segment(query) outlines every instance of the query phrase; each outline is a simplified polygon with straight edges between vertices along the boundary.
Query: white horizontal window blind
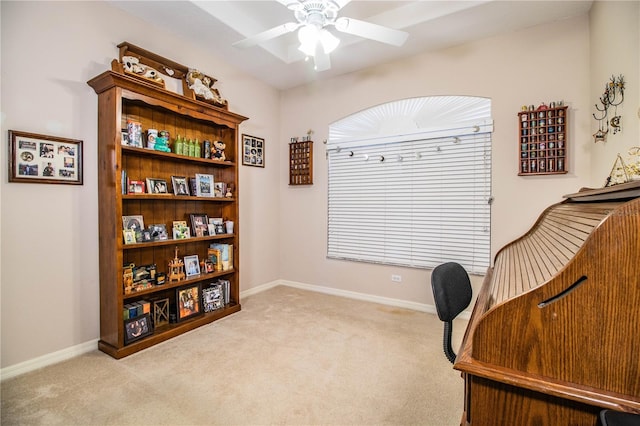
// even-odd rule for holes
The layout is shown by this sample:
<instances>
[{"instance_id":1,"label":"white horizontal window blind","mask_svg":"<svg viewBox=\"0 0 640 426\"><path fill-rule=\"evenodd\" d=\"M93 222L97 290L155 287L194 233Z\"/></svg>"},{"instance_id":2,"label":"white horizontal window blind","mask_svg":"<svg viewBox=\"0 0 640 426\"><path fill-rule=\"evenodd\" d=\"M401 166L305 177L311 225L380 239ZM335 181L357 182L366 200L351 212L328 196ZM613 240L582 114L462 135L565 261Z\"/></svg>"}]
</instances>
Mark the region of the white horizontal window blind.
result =
<instances>
[{"instance_id":1,"label":"white horizontal window blind","mask_svg":"<svg viewBox=\"0 0 640 426\"><path fill-rule=\"evenodd\" d=\"M490 262L490 211L491 129L490 120L476 120L480 125L470 125L468 120L460 126L427 131L415 131L399 135L373 136L368 138L335 140L329 143L328 152L329 175L328 190L328 257L332 258L426 268L432 268L444 262L453 261L460 263L471 273L484 273Z\"/></svg>"}]
</instances>

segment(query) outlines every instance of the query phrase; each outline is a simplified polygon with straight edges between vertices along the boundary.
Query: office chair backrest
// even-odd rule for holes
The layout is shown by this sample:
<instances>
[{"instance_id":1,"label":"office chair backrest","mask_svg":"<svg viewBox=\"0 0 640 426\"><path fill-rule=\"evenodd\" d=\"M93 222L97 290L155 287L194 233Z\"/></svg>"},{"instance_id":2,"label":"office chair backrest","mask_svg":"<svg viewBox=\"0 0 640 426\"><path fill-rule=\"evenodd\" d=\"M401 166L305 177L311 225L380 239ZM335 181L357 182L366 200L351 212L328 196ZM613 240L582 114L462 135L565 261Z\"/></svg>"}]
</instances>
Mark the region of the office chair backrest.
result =
<instances>
[{"instance_id":1,"label":"office chair backrest","mask_svg":"<svg viewBox=\"0 0 640 426\"><path fill-rule=\"evenodd\" d=\"M445 327L443 341L443 349L447 357L452 364L455 360L456 356L451 345L452 321L470 304L472 297L472 290L469 277L466 271L460 264L453 262L449 262L437 266L432 272L431 281L435 304L439 319L444 322Z\"/></svg>"}]
</instances>

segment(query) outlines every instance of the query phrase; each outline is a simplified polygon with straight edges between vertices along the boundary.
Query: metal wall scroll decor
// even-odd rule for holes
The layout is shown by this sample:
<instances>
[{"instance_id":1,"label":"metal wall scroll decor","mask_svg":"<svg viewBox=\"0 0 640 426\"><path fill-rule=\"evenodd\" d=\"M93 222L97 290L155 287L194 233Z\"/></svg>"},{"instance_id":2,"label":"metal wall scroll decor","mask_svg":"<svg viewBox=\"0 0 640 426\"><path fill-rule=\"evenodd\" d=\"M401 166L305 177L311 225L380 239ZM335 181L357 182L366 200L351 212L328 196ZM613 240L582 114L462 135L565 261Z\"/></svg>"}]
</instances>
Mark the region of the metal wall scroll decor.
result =
<instances>
[{"instance_id":1,"label":"metal wall scroll decor","mask_svg":"<svg viewBox=\"0 0 640 426\"><path fill-rule=\"evenodd\" d=\"M598 122L598 131L593 135L595 143L600 142L605 142L610 129L611 128L614 134L621 130L621 116L618 115L617 108L624 100L624 92L625 84L623 76L619 75L618 77L612 76L607 83L603 94L599 99L599 103L595 104L597 112L592 115ZM613 108L613 115L610 119L608 118L611 108Z\"/></svg>"}]
</instances>

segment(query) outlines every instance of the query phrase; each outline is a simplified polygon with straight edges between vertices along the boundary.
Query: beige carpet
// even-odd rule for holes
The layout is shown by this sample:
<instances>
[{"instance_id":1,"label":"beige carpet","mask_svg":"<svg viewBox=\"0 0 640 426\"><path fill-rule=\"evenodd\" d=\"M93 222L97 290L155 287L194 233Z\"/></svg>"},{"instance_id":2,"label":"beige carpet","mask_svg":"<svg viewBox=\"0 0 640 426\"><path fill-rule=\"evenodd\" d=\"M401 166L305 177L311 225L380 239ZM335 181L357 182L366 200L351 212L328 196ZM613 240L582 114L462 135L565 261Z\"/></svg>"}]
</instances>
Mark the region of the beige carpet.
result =
<instances>
[{"instance_id":1,"label":"beige carpet","mask_svg":"<svg viewBox=\"0 0 640 426\"><path fill-rule=\"evenodd\" d=\"M458 372L452 369L441 350L442 323L434 315L280 286L244 299L242 312L121 360L115 360L97 351L2 382L1 387L1 425L272 425L458 425L462 414L463 382ZM453 325L456 348L466 325L463 320Z\"/></svg>"}]
</instances>

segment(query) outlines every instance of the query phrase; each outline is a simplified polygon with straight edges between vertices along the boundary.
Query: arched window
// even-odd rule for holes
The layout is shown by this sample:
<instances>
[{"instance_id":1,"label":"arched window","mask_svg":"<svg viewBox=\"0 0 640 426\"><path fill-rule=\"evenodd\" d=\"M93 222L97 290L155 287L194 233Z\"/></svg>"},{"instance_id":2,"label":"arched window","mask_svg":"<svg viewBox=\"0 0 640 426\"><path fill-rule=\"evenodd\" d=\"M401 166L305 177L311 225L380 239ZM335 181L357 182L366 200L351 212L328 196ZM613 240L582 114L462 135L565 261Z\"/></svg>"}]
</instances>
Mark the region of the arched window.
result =
<instances>
[{"instance_id":1,"label":"arched window","mask_svg":"<svg viewBox=\"0 0 640 426\"><path fill-rule=\"evenodd\" d=\"M458 96L438 96L406 99L379 105L352 115L331 124L327 146L328 156L328 257L332 258L425 268L432 268L445 261L458 261L471 273L484 273L490 262L491 138L492 126L491 101L485 98Z\"/></svg>"}]
</instances>

